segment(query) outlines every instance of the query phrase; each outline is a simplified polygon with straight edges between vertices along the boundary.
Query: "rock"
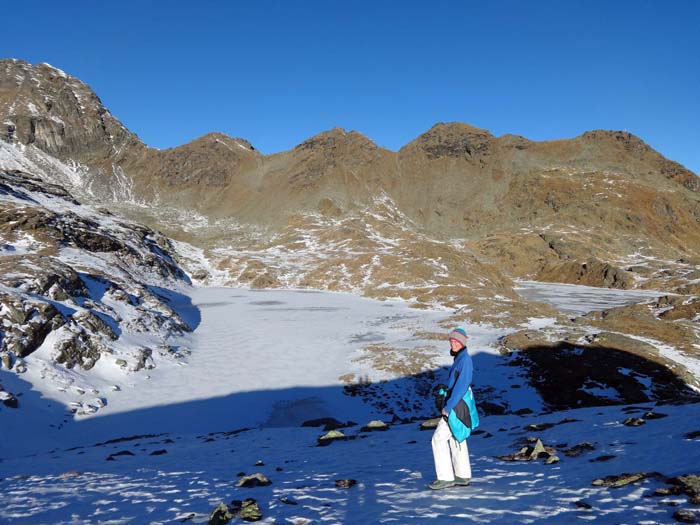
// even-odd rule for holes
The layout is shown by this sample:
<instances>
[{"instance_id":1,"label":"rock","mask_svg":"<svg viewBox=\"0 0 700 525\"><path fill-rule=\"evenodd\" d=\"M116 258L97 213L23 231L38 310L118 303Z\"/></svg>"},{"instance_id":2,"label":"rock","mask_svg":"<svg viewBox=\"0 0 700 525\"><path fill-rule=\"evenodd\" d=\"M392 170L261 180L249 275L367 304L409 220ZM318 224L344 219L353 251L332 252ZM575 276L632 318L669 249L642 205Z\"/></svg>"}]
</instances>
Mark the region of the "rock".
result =
<instances>
[{"instance_id":1,"label":"rock","mask_svg":"<svg viewBox=\"0 0 700 525\"><path fill-rule=\"evenodd\" d=\"M244 476L236 482L236 487L249 488L257 487L262 486L268 486L272 484L272 483L264 474L260 473L257 473L245 476Z\"/></svg>"},{"instance_id":2,"label":"rock","mask_svg":"<svg viewBox=\"0 0 700 525\"><path fill-rule=\"evenodd\" d=\"M534 280L549 282L557 282L618 289L628 289L634 286L634 277L628 272L623 269L592 257L584 262L576 261L558 261L547 264L536 276Z\"/></svg>"},{"instance_id":3,"label":"rock","mask_svg":"<svg viewBox=\"0 0 700 525\"><path fill-rule=\"evenodd\" d=\"M583 452L595 450L595 446L588 442L583 442L572 447L567 450L564 450L564 454L570 457L576 457L580 456Z\"/></svg>"},{"instance_id":4,"label":"rock","mask_svg":"<svg viewBox=\"0 0 700 525\"><path fill-rule=\"evenodd\" d=\"M592 507L591 505L586 502L580 500L575 502L574 501L574 505L579 508L587 509L591 509Z\"/></svg>"},{"instance_id":5,"label":"rock","mask_svg":"<svg viewBox=\"0 0 700 525\"><path fill-rule=\"evenodd\" d=\"M136 455L132 452L127 450L125 450L109 455L106 459L106 461L114 461L116 457L125 456L134 456Z\"/></svg>"},{"instance_id":6,"label":"rock","mask_svg":"<svg viewBox=\"0 0 700 525\"><path fill-rule=\"evenodd\" d=\"M115 360L115 363L116 365L121 367L122 368L126 368L127 364L127 361L123 359L119 358Z\"/></svg>"},{"instance_id":7,"label":"rock","mask_svg":"<svg viewBox=\"0 0 700 525\"><path fill-rule=\"evenodd\" d=\"M90 331L104 336L113 341L117 339L117 335L109 324L108 324L97 315L90 311L84 311L76 313L72 316L73 320Z\"/></svg>"},{"instance_id":8,"label":"rock","mask_svg":"<svg viewBox=\"0 0 700 525\"><path fill-rule=\"evenodd\" d=\"M2 404L6 407L15 409L19 407L18 399L13 395L7 392L0 392L0 399L2 399Z\"/></svg>"},{"instance_id":9,"label":"rock","mask_svg":"<svg viewBox=\"0 0 700 525\"><path fill-rule=\"evenodd\" d=\"M539 432L553 427L556 425L553 423L544 423L542 424L531 424L525 427L526 432L527 431L534 432Z\"/></svg>"},{"instance_id":10,"label":"rock","mask_svg":"<svg viewBox=\"0 0 700 525\"><path fill-rule=\"evenodd\" d=\"M64 480L69 479L73 479L82 476L82 472L76 471L71 471L62 474L58 476L59 479Z\"/></svg>"},{"instance_id":11,"label":"rock","mask_svg":"<svg viewBox=\"0 0 700 525\"><path fill-rule=\"evenodd\" d=\"M601 486L611 488L619 488L648 478L658 476L654 473L632 473L630 474L624 474L607 476L603 478L596 479L591 483L595 486Z\"/></svg>"},{"instance_id":12,"label":"rock","mask_svg":"<svg viewBox=\"0 0 700 525\"><path fill-rule=\"evenodd\" d=\"M0 362L3 368L8 369L8 370L12 368L12 358L11 354L7 353L3 353L0 357Z\"/></svg>"},{"instance_id":13,"label":"rock","mask_svg":"<svg viewBox=\"0 0 700 525\"><path fill-rule=\"evenodd\" d=\"M550 455L550 456L546 458L545 463L546 464L548 465L558 463L560 460L558 456L554 455Z\"/></svg>"},{"instance_id":14,"label":"rock","mask_svg":"<svg viewBox=\"0 0 700 525\"><path fill-rule=\"evenodd\" d=\"M191 275L192 279L202 281L200 280L205 280L210 277L210 276L209 272L203 269L202 269L194 271Z\"/></svg>"},{"instance_id":15,"label":"rock","mask_svg":"<svg viewBox=\"0 0 700 525\"><path fill-rule=\"evenodd\" d=\"M169 452L165 449L158 449L160 450L156 450L150 453L151 456L157 456L166 454Z\"/></svg>"},{"instance_id":16,"label":"rock","mask_svg":"<svg viewBox=\"0 0 700 525\"><path fill-rule=\"evenodd\" d=\"M602 455L595 458L588 460L591 462L604 462L609 461L615 458L617 456L611 455Z\"/></svg>"},{"instance_id":17,"label":"rock","mask_svg":"<svg viewBox=\"0 0 700 525\"><path fill-rule=\"evenodd\" d=\"M262 460L258 460L257 462L256 460L255 466L264 466L264 462Z\"/></svg>"},{"instance_id":18,"label":"rock","mask_svg":"<svg viewBox=\"0 0 700 525\"><path fill-rule=\"evenodd\" d=\"M537 459L543 458L546 460L552 458L557 458L551 460L550 463L555 463L559 461L559 459L556 455L555 449L544 445L540 439L536 438L534 446L526 446L520 449L520 451L516 453L497 457L500 459L506 461L531 461Z\"/></svg>"},{"instance_id":19,"label":"rock","mask_svg":"<svg viewBox=\"0 0 700 525\"><path fill-rule=\"evenodd\" d=\"M673 514L673 518L677 521L682 523L686 523L695 524L700 523L700 510L681 509L677 511Z\"/></svg>"},{"instance_id":20,"label":"rock","mask_svg":"<svg viewBox=\"0 0 700 525\"><path fill-rule=\"evenodd\" d=\"M237 514L242 520L249 522L253 522L258 521L262 519L263 515L256 500L250 498L243 501L241 505L240 509Z\"/></svg>"},{"instance_id":21,"label":"rock","mask_svg":"<svg viewBox=\"0 0 700 525\"><path fill-rule=\"evenodd\" d=\"M221 502L210 514L208 524L211 525L225 525L229 523L235 516L234 514L224 502Z\"/></svg>"},{"instance_id":22,"label":"rock","mask_svg":"<svg viewBox=\"0 0 700 525\"><path fill-rule=\"evenodd\" d=\"M302 423L302 427L318 427L323 426L325 431L336 430L340 428L345 428L347 425L331 417L325 417L306 421Z\"/></svg>"},{"instance_id":23,"label":"rock","mask_svg":"<svg viewBox=\"0 0 700 525\"><path fill-rule=\"evenodd\" d=\"M335 483L336 487L343 488L350 488L355 485L356 485L357 481L353 479L339 479L341 480L336 480Z\"/></svg>"},{"instance_id":24,"label":"rock","mask_svg":"<svg viewBox=\"0 0 700 525\"><path fill-rule=\"evenodd\" d=\"M76 365L85 370L90 370L100 358L103 352L107 351L106 347L100 342L98 338L84 331L73 334L56 345L58 352L55 358L56 362L64 364L66 368L73 369Z\"/></svg>"},{"instance_id":25,"label":"rock","mask_svg":"<svg viewBox=\"0 0 700 525\"><path fill-rule=\"evenodd\" d=\"M680 476L669 480L669 482L680 489L684 493L688 495L691 503L696 504L700 504L700 474L687 474L689 475Z\"/></svg>"},{"instance_id":26,"label":"rock","mask_svg":"<svg viewBox=\"0 0 700 525\"><path fill-rule=\"evenodd\" d=\"M368 424L360 429L360 433L361 432L384 431L389 430L390 427L384 422L380 420L372 420Z\"/></svg>"},{"instance_id":27,"label":"rock","mask_svg":"<svg viewBox=\"0 0 700 525\"><path fill-rule=\"evenodd\" d=\"M286 496L284 496L279 498L279 501L284 504L289 505L298 505L298 502Z\"/></svg>"},{"instance_id":28,"label":"rock","mask_svg":"<svg viewBox=\"0 0 700 525\"><path fill-rule=\"evenodd\" d=\"M643 419L647 420L651 420L660 419L667 417L667 414L651 412L652 411L648 412L647 412L643 415Z\"/></svg>"},{"instance_id":29,"label":"rock","mask_svg":"<svg viewBox=\"0 0 700 525\"><path fill-rule=\"evenodd\" d=\"M150 370L155 368L155 364L152 358L152 350L149 348L140 348L137 352L136 362L134 366L132 371L139 371L143 369Z\"/></svg>"},{"instance_id":30,"label":"rock","mask_svg":"<svg viewBox=\"0 0 700 525\"><path fill-rule=\"evenodd\" d=\"M643 419L641 418L637 418L631 417L626 419L625 419L623 423L626 426L635 427L640 426L645 424L647 422Z\"/></svg>"},{"instance_id":31,"label":"rock","mask_svg":"<svg viewBox=\"0 0 700 525\"><path fill-rule=\"evenodd\" d=\"M347 440L347 436L341 432L336 430L332 430L324 435L318 438L318 442L319 446L325 446L330 444L331 442L336 441Z\"/></svg>"},{"instance_id":32,"label":"rock","mask_svg":"<svg viewBox=\"0 0 700 525\"><path fill-rule=\"evenodd\" d=\"M691 439L696 439L700 438L700 430L698 431L694 431L684 434L684 439L693 440Z\"/></svg>"},{"instance_id":33,"label":"rock","mask_svg":"<svg viewBox=\"0 0 700 525\"><path fill-rule=\"evenodd\" d=\"M420 429L421 431L430 430L434 430L438 425L441 418L438 417L433 419L427 420L422 423L421 422Z\"/></svg>"}]
</instances>

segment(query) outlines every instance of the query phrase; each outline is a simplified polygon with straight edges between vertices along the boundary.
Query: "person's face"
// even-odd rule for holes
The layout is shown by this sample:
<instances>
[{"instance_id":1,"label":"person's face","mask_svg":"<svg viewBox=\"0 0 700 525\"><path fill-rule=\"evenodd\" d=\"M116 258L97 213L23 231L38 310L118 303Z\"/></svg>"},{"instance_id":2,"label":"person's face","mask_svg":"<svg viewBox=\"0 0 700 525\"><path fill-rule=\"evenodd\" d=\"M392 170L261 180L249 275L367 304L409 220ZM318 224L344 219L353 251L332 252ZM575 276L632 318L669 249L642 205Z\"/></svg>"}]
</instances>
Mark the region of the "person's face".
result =
<instances>
[{"instance_id":1,"label":"person's face","mask_svg":"<svg viewBox=\"0 0 700 525\"><path fill-rule=\"evenodd\" d=\"M452 351L455 352L459 351L462 347L462 344L458 341L454 339L450 339L450 343Z\"/></svg>"}]
</instances>

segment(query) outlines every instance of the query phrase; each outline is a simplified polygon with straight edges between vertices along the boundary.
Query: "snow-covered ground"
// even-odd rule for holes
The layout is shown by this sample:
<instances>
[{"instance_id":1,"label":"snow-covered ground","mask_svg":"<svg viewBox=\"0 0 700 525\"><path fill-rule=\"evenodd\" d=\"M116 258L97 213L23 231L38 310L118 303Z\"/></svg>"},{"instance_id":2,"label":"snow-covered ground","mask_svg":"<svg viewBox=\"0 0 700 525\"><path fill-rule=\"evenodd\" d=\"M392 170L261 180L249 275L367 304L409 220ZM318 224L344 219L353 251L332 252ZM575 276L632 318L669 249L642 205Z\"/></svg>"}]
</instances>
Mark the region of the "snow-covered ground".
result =
<instances>
[{"instance_id":1,"label":"snow-covered ground","mask_svg":"<svg viewBox=\"0 0 700 525\"><path fill-rule=\"evenodd\" d=\"M53 453L6 458L0 465L0 522L17 525L57 524L74 525L207 523L209 512L222 501L256 498L263 514L263 523L292 524L323 523L361 524L372 523L421 524L425 523L554 524L589 522L604 524L673 524L672 514L680 508L689 508L686 495L649 498L656 489L666 486L659 478L651 478L618 489L593 486L594 479L631 472L658 472L668 477L696 473L700 464L700 404L681 407L657 406L655 412L669 415L636 428L622 425L624 418L641 415L649 406L632 411L616 407L588 409L540 416L491 416L482 420L482 432L468 440L473 470L473 485L433 493L424 486L434 478L430 445L431 432L419 432L417 423L398 425L385 432L363 433L356 426L344 431L353 439L316 447L321 428L274 428L196 436L165 434L69 450L59 445ZM556 448L561 462L546 466L542 460L509 463L496 457L516 452L531 435ZM268 487L236 488L240 473L264 473L273 483ZM562 452L587 441L594 448L577 457L569 457ZM558 423L567 417L576 420L541 431L525 430L532 423ZM358 484L348 489L335 487L336 479L355 479ZM225 427L222 420L222 429L236 430L234 421Z\"/></svg>"},{"instance_id":2,"label":"snow-covered ground","mask_svg":"<svg viewBox=\"0 0 700 525\"><path fill-rule=\"evenodd\" d=\"M419 432L418 423L397 424L386 432L362 433L359 427L380 414L357 397L345 396L340 376L350 373L400 390L404 380L358 359L365 345L374 343L433 352L437 370L451 362L444 340L424 340L414 334L445 331L437 324L448 316L447 312L416 310L401 302L382 302L342 293L185 287L169 301L196 330L170 343L192 352L186 359L128 376L120 391L103 390L107 403L97 414L75 419L67 414L60 392L44 381L31 385L8 371L0 372L0 381L21 393L19 410L3 410L0 438L0 524L120 524L207 523L209 511L222 501L251 497L258 500L266 523L452 523L459 519L480 523L572 523L581 520L599 523L671 523L676 504L687 507L686 496L647 498L663 481L654 477L617 490L591 485L595 478L627 472L659 472L667 476L697 473L700 458L700 405L612 407L543 414L536 394L512 368L503 366L493 344L502 333L487 326L467 326L476 370L475 385L512 388L511 406L533 408L535 414L485 417L480 432L469 439L474 475L473 485L436 493L424 489L433 478L430 432ZM558 451L560 463L508 462L496 457L519 451L527 436L537 436ZM316 447L322 428L301 428L302 421L327 416L360 424L344 430L351 440ZM235 488L238 473L264 472L274 483L269 487ZM643 415L649 409L669 415L636 428L622 425L624 418ZM562 451L586 441L596 448L578 457L567 457ZM117 381L121 376L99 369L85 381ZM525 430L527 424L559 423L568 417L577 420L542 430ZM348 489L335 487L335 479L356 478L357 485ZM533 327L551 321L532 319Z\"/></svg>"}]
</instances>

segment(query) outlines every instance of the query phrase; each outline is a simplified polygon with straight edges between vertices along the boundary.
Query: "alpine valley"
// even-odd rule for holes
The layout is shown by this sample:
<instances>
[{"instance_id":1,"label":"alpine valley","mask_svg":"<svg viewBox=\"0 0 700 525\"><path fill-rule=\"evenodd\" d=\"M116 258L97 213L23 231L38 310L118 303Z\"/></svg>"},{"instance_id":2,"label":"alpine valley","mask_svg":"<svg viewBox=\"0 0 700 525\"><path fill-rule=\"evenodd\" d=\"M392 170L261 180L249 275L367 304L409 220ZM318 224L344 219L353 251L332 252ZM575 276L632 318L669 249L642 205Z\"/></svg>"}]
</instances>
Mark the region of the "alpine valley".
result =
<instances>
[{"instance_id":1,"label":"alpine valley","mask_svg":"<svg viewBox=\"0 0 700 525\"><path fill-rule=\"evenodd\" d=\"M0 64L0 523L17 524L225 523L237 518L268 523L450 523L466 516L483 523L570 523L581 519L605 523L700 523L700 177L627 132L595 130L571 139L536 142L514 135L497 136L464 123L439 123L394 153L357 132L336 128L310 138L288 151L264 155L247 140L214 132L171 150L152 149L118 121L84 82L50 65L5 58ZM451 362L444 336L456 325L467 328L475 369L474 389L483 424L469 441L474 475L472 486L438 496L423 490L432 473L428 428L435 412L431 391Z\"/></svg>"}]
</instances>

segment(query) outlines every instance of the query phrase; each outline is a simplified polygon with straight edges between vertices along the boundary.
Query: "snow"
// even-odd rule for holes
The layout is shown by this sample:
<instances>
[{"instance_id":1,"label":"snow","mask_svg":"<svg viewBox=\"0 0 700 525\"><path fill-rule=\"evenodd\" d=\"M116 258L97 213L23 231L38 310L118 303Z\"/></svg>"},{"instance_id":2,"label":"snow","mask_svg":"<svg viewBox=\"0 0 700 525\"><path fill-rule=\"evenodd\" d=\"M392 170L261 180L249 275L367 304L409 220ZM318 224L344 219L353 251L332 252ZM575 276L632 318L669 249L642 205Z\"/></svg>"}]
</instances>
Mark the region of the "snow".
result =
<instances>
[{"instance_id":1,"label":"snow","mask_svg":"<svg viewBox=\"0 0 700 525\"><path fill-rule=\"evenodd\" d=\"M197 329L168 343L192 352L186 360L163 361L147 373L126 374L109 358L101 359L90 373L75 371L41 382L35 365L22 377L0 371L0 381L9 391L20 392L21 409L1 411L3 450L0 454L0 521L4 523L88 524L171 523L190 517L191 523L206 523L209 511L222 501L255 497L263 507L264 523L449 523L461 518L483 523L564 523L590 519L602 524L668 522L672 508L645 497L662 484L654 478L621 490L593 487L593 479L622 472L657 471L669 476L689 473L700 461L700 440L683 437L699 429L700 405L654 407L669 418L649 421L640 430L620 424L631 412L618 406L541 414L542 402L520 374L495 351L495 341L503 332L487 325L467 325L477 386L505 387L512 409L529 408L534 415L483 417L481 431L468 440L475 477L472 486L435 493L424 489L433 476L429 432L419 432L418 423L395 425L387 433L359 433L359 426L383 416L358 398L345 395L340 375L351 372L383 386L385 392L407 388L404 378L375 369L369 361L358 360L364 345L378 342L394 348L433 348L435 369L451 364L444 341L423 341L416 332L447 332L440 324L449 314L444 311L413 310L404 302L382 302L344 293L279 290L260 291L230 288L182 288L171 297L171 304ZM561 463L504 462L496 457L517 451L530 423L559 422L566 418L577 420L536 433L545 443L561 450L587 440L597 449L574 459L561 454ZM327 416L360 423L343 431L353 439L323 447L314 446L323 429L300 428L302 421ZM270 488L236 489L236 473L262 471L274 481ZM27 360L45 361L52 345L50 340ZM349 489L335 488L335 479L356 478L359 484ZM93 414L68 416L66 405L85 413L106 404ZM551 319L530 319L533 329L550 325ZM88 283L93 296L105 295L99 283ZM582 500L593 506L591 510L578 509L573 503ZM600 455L616 456L608 462L590 462ZM592 383L587 390L600 394L606 389ZM119 437L148 436L98 445ZM282 504L281 497L292 498L298 505ZM133 344L142 335L126 334ZM126 450L130 455L106 457ZM639 415L652 407L638 407Z\"/></svg>"},{"instance_id":2,"label":"snow","mask_svg":"<svg viewBox=\"0 0 700 525\"><path fill-rule=\"evenodd\" d=\"M688 439L683 436L698 429L700 405L656 407L669 417L650 421L641 428L624 427L620 422L629 416L618 407L573 410L550 417L491 416L482 420L482 433L468 439L473 473L473 485L436 492L426 490L425 485L434 478L430 448L430 432L420 432L415 424L396 425L383 433L360 433L357 426L344 431L354 439L324 447L314 446L321 429L289 427L195 436L160 434L118 443L96 444L71 450L62 448L29 458L13 456L0 463L0 491L3 495L0 520L8 524L80 524L175 523L188 517L190 523L207 523L209 511L221 502L251 497L259 501L264 517L262 523L395 523L408 524L470 522L494 524L531 523L573 523L581 520L604 524L625 523L673 523L671 502L686 503L686 496L648 498L663 483L653 478L618 489L592 486L592 480L621 472L659 471L668 477L690 473L700 460L700 439ZM546 445L556 445L559 451L585 441L596 448L577 457L563 456L557 465L544 465L542 461L508 463L496 457L518 450L517 441L534 433L523 430L529 423L559 422L564 416L577 420L537 433ZM269 487L235 488L236 472L259 472L265 473L273 482ZM335 479L357 479L357 485L349 489L336 488ZM602 455L615 456L609 461L590 461ZM135 455L114 456L110 462L106 458L124 450ZM591 509L578 508L574 503L584 501ZM296 505L282 503L281 498L291 499Z\"/></svg>"}]
</instances>

